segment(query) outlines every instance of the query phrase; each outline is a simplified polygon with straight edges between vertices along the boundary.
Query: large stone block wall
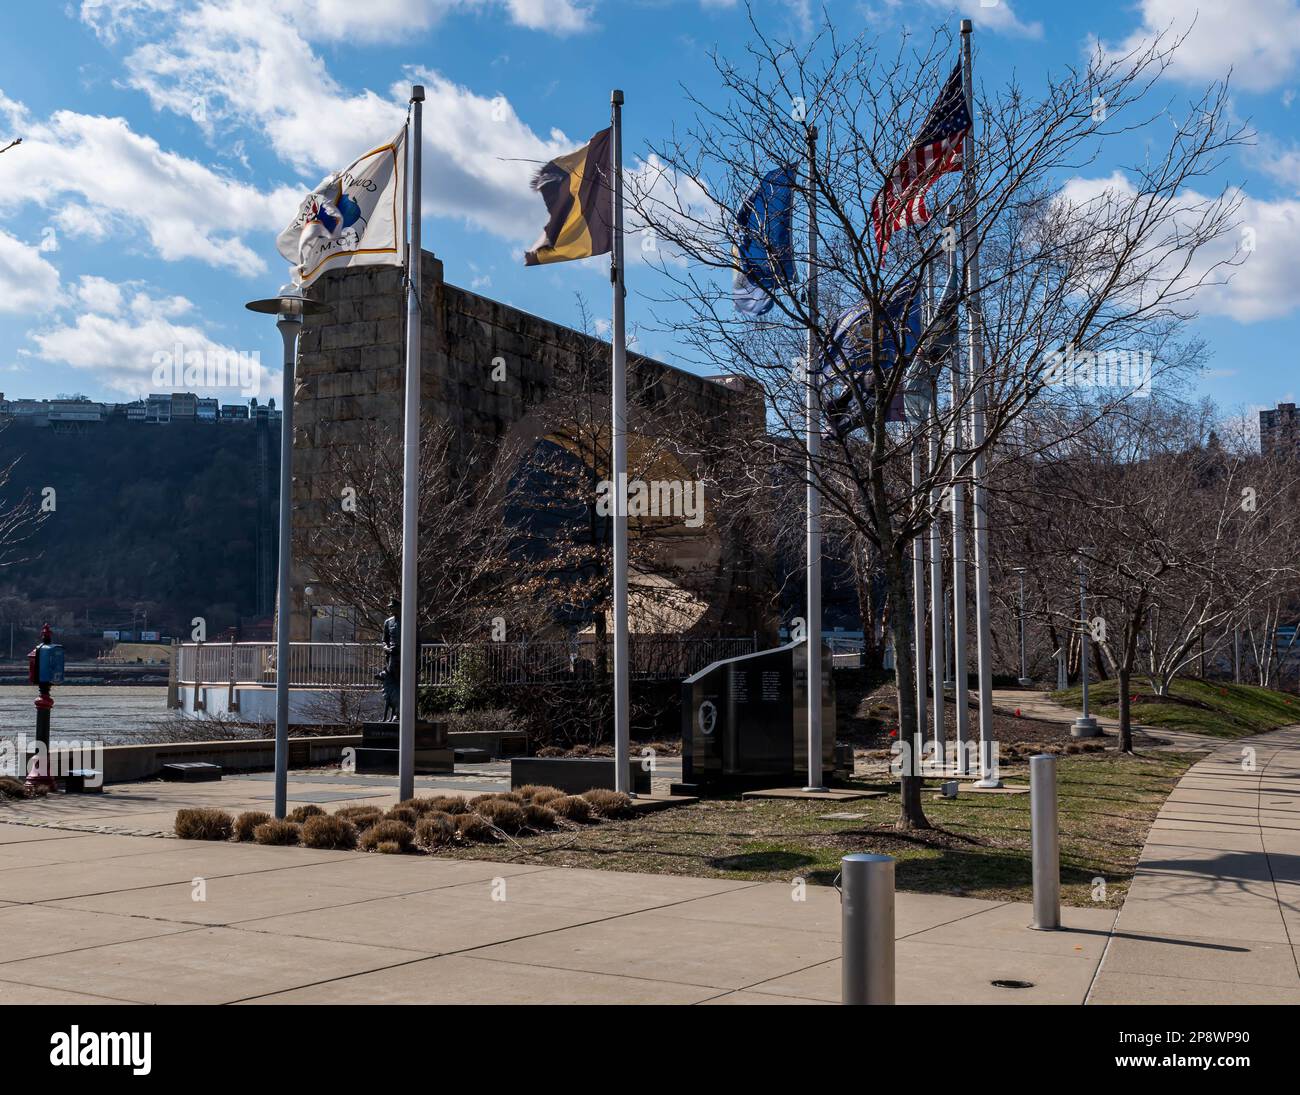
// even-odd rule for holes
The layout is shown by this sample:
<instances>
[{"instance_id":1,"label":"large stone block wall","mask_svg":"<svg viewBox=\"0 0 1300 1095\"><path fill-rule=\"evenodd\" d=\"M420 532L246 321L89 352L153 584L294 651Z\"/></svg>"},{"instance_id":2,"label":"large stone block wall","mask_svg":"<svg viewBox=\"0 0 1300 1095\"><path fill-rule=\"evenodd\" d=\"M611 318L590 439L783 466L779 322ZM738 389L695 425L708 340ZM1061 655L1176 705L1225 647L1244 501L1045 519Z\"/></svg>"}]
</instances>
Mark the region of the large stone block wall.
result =
<instances>
[{"instance_id":1,"label":"large stone block wall","mask_svg":"<svg viewBox=\"0 0 1300 1095\"><path fill-rule=\"evenodd\" d=\"M331 306L329 314L310 318L302 334L295 397L293 489L295 542L303 542L328 506L337 505L336 487L323 476L329 448L361 440L369 422L386 421L400 431L403 406L406 319L400 268L375 265L327 274L312 287L309 295ZM542 407L562 374L585 354L609 353L608 346L578 332L444 282L441 261L426 251L422 257L422 348L421 407L425 420L450 422L466 441L497 441L514 429L527 427L531 413ZM629 354L629 431L654 435L658 405L685 406L719 436L762 431L765 417L764 396L756 384L737 378L706 378L648 359ZM692 565L700 595L713 607L700 633L729 634L769 633L775 625L764 597L754 597L754 575L735 564L741 553L726 542L693 543L685 536L679 561ZM306 639L308 627L301 592L310 575L294 575L293 638ZM495 360L505 361L505 381L491 379Z\"/></svg>"}]
</instances>

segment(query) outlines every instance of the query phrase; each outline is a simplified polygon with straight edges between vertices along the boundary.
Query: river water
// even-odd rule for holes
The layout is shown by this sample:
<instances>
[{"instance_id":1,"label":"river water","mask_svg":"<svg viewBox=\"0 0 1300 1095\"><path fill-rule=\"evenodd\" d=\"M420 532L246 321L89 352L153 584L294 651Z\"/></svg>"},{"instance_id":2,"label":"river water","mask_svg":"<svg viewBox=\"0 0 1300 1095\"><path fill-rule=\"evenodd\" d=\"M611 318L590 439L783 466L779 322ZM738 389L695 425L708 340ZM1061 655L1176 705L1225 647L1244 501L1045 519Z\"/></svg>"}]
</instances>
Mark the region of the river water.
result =
<instances>
[{"instance_id":1,"label":"river water","mask_svg":"<svg viewBox=\"0 0 1300 1095\"><path fill-rule=\"evenodd\" d=\"M54 687L52 694L55 702L51 720L51 739L56 740L93 740L108 744L145 743L159 739L152 724L171 715L166 706L167 687L163 686L120 686L64 685ZM21 732L34 739L36 714L33 702L37 694L34 686L27 684L18 686L0 686L0 737L12 738Z\"/></svg>"}]
</instances>

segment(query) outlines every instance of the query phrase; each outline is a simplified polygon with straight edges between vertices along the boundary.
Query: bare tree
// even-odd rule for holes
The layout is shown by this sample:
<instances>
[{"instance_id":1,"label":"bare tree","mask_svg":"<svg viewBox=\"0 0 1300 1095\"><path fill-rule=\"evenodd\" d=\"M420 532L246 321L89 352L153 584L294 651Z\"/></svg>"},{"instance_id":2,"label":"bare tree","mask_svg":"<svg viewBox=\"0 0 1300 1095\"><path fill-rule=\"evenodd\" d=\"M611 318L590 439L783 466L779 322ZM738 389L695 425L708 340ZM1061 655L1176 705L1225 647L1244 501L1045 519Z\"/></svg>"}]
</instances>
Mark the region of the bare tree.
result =
<instances>
[{"instance_id":1,"label":"bare tree","mask_svg":"<svg viewBox=\"0 0 1300 1095\"><path fill-rule=\"evenodd\" d=\"M419 570L422 596L418 605L419 632L427 639L450 641L486 636L492 616L507 615L518 574L510 557L514 537L504 517L516 489L511 479L515 455L507 447L463 446L454 430L443 423L424 424L419 457ZM363 624L376 631L388 613L387 602L400 591L401 557L402 465L400 438L381 423L368 424L357 443L334 447L326 461L324 492L331 501L320 524L295 549L303 565L319 583L356 608Z\"/></svg>"},{"instance_id":2,"label":"bare tree","mask_svg":"<svg viewBox=\"0 0 1300 1095\"><path fill-rule=\"evenodd\" d=\"M663 320L699 362L758 379L769 391L771 429L787 443L773 450L797 472L808 459L801 432L807 384L834 383L863 429L836 431L811 472L827 508L854 526L877 555L890 602L901 739L911 743L917 730L908 575L910 544L938 515L930 500L953 477L964 481L1033 401L1071 402L1060 364L1081 356L1148 351L1159 374L1160 350L1188 314L1197 289L1223 276L1236 254L1210 251L1232 226L1237 203L1231 194L1201 199L1190 191L1244 135L1227 123L1226 88L1216 85L1190 103L1172 127L1165 107L1147 104L1178 43L1161 38L1120 57L1096 53L1082 66L1048 77L1037 96L1013 81L998 91L975 88L975 142L962 183L942 178L927 196L933 221L926 231L898 232L883 256L872 226L872 203L885 178L908 149L954 63L954 41L942 30L923 43L906 38L892 54L866 35L845 41L828 21L806 46L773 41L751 15L751 46L741 63L714 56L724 99L691 97L696 114L685 134L658 145L632 196L638 218L659 238L669 290ZM818 136L812 163L800 176L794 239L807 240L814 210L816 254L800 243L795 258L818 273L820 298L799 291L777 292L772 310L760 319L734 314L726 286L741 242L736 213L770 166L803 162L815 126ZM950 258L960 263L973 352L956 400L941 396L930 418L890 425L889 410L909 379L932 375L949 317L930 309L917 339L906 339L896 302L943 273ZM1064 181L1137 132L1147 141L1148 155L1123 185L1073 186ZM862 304L871 331L853 364L830 352L833 320L845 306ZM903 771L899 827L926 827L918 775ZM935 439L937 457L913 485L906 470L911 451ZM814 369L797 367L810 332ZM974 281L968 260L979 248L980 281ZM982 418L983 436L964 427Z\"/></svg>"}]
</instances>

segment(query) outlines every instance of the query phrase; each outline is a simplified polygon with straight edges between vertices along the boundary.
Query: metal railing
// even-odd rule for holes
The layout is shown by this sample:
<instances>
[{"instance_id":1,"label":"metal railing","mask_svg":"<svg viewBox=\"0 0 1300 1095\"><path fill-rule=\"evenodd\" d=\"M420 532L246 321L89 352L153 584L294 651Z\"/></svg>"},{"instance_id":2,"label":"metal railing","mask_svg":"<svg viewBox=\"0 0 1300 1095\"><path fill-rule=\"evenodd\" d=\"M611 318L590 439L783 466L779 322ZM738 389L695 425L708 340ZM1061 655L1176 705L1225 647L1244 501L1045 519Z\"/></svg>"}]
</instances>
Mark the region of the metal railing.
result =
<instances>
[{"instance_id":1,"label":"metal railing","mask_svg":"<svg viewBox=\"0 0 1300 1095\"><path fill-rule=\"evenodd\" d=\"M613 661L612 641L583 638L577 640L509 643L422 644L418 658L418 684L445 688L461 679L484 684L523 684L554 683L608 675ZM178 684L274 685L276 681L276 645L270 642L180 644L177 651L176 679ZM383 652L378 643L319 643L295 642L290 644L289 682L290 686L341 689L370 689L376 687L376 675L383 670ZM629 644L629 672L634 679L681 680L717 660L754 652L756 646L754 638L682 638L670 636L631 637Z\"/></svg>"}]
</instances>

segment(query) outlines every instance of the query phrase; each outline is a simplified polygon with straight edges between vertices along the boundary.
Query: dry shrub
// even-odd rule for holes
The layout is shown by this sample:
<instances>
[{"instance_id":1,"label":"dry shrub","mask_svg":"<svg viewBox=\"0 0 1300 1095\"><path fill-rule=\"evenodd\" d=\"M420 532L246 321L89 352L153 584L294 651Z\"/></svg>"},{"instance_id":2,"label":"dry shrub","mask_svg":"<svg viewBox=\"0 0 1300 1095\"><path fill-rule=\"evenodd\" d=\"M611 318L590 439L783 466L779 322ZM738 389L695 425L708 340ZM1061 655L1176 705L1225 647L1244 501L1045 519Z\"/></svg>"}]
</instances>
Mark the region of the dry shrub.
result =
<instances>
[{"instance_id":1,"label":"dry shrub","mask_svg":"<svg viewBox=\"0 0 1300 1095\"><path fill-rule=\"evenodd\" d=\"M518 792L510 791L508 792L495 792L482 794L468 799L468 808L476 810L480 804L492 801L507 801L521 806L525 800Z\"/></svg>"},{"instance_id":2,"label":"dry shrub","mask_svg":"<svg viewBox=\"0 0 1300 1095\"><path fill-rule=\"evenodd\" d=\"M496 841L497 835L491 824L483 817L477 813L469 812L454 816L457 833L462 841L470 843L490 843Z\"/></svg>"},{"instance_id":3,"label":"dry shrub","mask_svg":"<svg viewBox=\"0 0 1300 1095\"><path fill-rule=\"evenodd\" d=\"M557 814L547 806L542 805L532 802L523 807L524 820L526 827L537 830L547 830L556 828Z\"/></svg>"},{"instance_id":4,"label":"dry shrub","mask_svg":"<svg viewBox=\"0 0 1300 1095\"><path fill-rule=\"evenodd\" d=\"M592 812L591 804L582 796L566 795L547 803L546 807L556 815L576 823L586 822L590 819Z\"/></svg>"},{"instance_id":5,"label":"dry shrub","mask_svg":"<svg viewBox=\"0 0 1300 1095\"><path fill-rule=\"evenodd\" d=\"M430 803L429 812L441 812L453 815L461 815L469 812L469 807L466 798L454 795L442 795L426 800Z\"/></svg>"},{"instance_id":6,"label":"dry shrub","mask_svg":"<svg viewBox=\"0 0 1300 1095\"><path fill-rule=\"evenodd\" d=\"M29 789L23 780L9 776L1 776L0 781L0 799L24 799L29 797Z\"/></svg>"},{"instance_id":7,"label":"dry shrub","mask_svg":"<svg viewBox=\"0 0 1300 1095\"><path fill-rule=\"evenodd\" d=\"M412 810L417 817L421 817L435 809L436 797L413 797L397 803L394 809L400 808Z\"/></svg>"},{"instance_id":8,"label":"dry shrub","mask_svg":"<svg viewBox=\"0 0 1300 1095\"><path fill-rule=\"evenodd\" d=\"M622 818L630 816L633 812L631 799L626 793L607 789L592 789L584 793L582 797L586 799L596 813L605 818Z\"/></svg>"},{"instance_id":9,"label":"dry shrub","mask_svg":"<svg viewBox=\"0 0 1300 1095\"><path fill-rule=\"evenodd\" d=\"M524 808L518 803L502 798L479 802L474 811L507 834L518 833L525 825Z\"/></svg>"},{"instance_id":10,"label":"dry shrub","mask_svg":"<svg viewBox=\"0 0 1300 1095\"><path fill-rule=\"evenodd\" d=\"M268 813L261 811L247 811L238 815L234 823L233 831L234 839L241 842L251 841L254 837L254 831L257 827L272 819Z\"/></svg>"},{"instance_id":11,"label":"dry shrub","mask_svg":"<svg viewBox=\"0 0 1300 1095\"><path fill-rule=\"evenodd\" d=\"M425 814L416 825L415 838L418 845L429 850L448 845L454 842L457 832L456 825L451 815L437 810Z\"/></svg>"},{"instance_id":12,"label":"dry shrub","mask_svg":"<svg viewBox=\"0 0 1300 1095\"><path fill-rule=\"evenodd\" d=\"M398 805L388 810L384 816L386 820L398 821L412 828L417 824L419 816L415 810L407 806Z\"/></svg>"},{"instance_id":13,"label":"dry shrub","mask_svg":"<svg viewBox=\"0 0 1300 1095\"><path fill-rule=\"evenodd\" d=\"M364 831L384 817L383 811L378 807L371 805L353 805L336 810L334 816L351 822L359 832Z\"/></svg>"},{"instance_id":14,"label":"dry shrub","mask_svg":"<svg viewBox=\"0 0 1300 1095\"><path fill-rule=\"evenodd\" d=\"M286 846L297 845L300 841L302 825L286 819L272 819L256 827L253 832L253 839L257 844Z\"/></svg>"},{"instance_id":15,"label":"dry shrub","mask_svg":"<svg viewBox=\"0 0 1300 1095\"><path fill-rule=\"evenodd\" d=\"M346 819L328 815L311 816L303 825L301 835L303 844L309 848L351 850L356 847L358 836L356 826Z\"/></svg>"},{"instance_id":16,"label":"dry shrub","mask_svg":"<svg viewBox=\"0 0 1300 1095\"><path fill-rule=\"evenodd\" d=\"M545 806L558 799L566 796L566 792L553 787L543 787L533 794L530 801L535 804Z\"/></svg>"},{"instance_id":17,"label":"dry shrub","mask_svg":"<svg viewBox=\"0 0 1300 1095\"><path fill-rule=\"evenodd\" d=\"M546 796L553 798L558 797L564 793L557 788L547 785L527 784L514 789L514 793L518 795L525 802L537 801L538 797L542 796L544 802Z\"/></svg>"},{"instance_id":18,"label":"dry shrub","mask_svg":"<svg viewBox=\"0 0 1300 1095\"><path fill-rule=\"evenodd\" d=\"M287 820L301 824L312 817L325 815L326 811L318 805L312 804L305 804L296 807L287 814Z\"/></svg>"},{"instance_id":19,"label":"dry shrub","mask_svg":"<svg viewBox=\"0 0 1300 1095\"><path fill-rule=\"evenodd\" d=\"M403 854L405 850L403 846L400 842L393 840L379 842L373 849L377 854Z\"/></svg>"},{"instance_id":20,"label":"dry shrub","mask_svg":"<svg viewBox=\"0 0 1300 1095\"><path fill-rule=\"evenodd\" d=\"M392 843L398 846L398 850L403 852L409 849L414 839L414 831L411 826L400 820L385 818L368 827L359 840L360 848L369 851L382 851L380 845Z\"/></svg>"},{"instance_id":21,"label":"dry shrub","mask_svg":"<svg viewBox=\"0 0 1300 1095\"><path fill-rule=\"evenodd\" d=\"M176 835L183 839L222 841L230 839L234 823L232 817L227 811L211 808L189 808L178 810L174 824Z\"/></svg>"}]
</instances>

